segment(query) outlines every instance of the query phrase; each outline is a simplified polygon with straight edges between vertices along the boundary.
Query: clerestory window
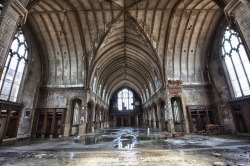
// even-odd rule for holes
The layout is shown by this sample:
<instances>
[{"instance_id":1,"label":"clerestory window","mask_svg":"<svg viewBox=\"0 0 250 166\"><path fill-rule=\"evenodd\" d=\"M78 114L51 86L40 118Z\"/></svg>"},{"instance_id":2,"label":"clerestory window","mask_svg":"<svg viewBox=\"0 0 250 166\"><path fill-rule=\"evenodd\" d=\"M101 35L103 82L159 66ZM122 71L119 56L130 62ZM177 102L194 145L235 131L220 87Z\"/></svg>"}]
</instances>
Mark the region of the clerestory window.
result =
<instances>
[{"instance_id":1,"label":"clerestory window","mask_svg":"<svg viewBox=\"0 0 250 166\"><path fill-rule=\"evenodd\" d=\"M133 110L134 106L133 108L133 101L134 97L132 92L129 90L125 88L119 92L117 97L118 99L117 98L118 102L118 110Z\"/></svg>"},{"instance_id":2,"label":"clerestory window","mask_svg":"<svg viewBox=\"0 0 250 166\"><path fill-rule=\"evenodd\" d=\"M28 60L28 47L26 39L22 31L20 29L16 34L14 38L10 49L8 55L3 71L1 78L0 83L1 92L0 99L15 102L17 101L17 99L20 87L24 72L25 66Z\"/></svg>"},{"instance_id":3,"label":"clerestory window","mask_svg":"<svg viewBox=\"0 0 250 166\"><path fill-rule=\"evenodd\" d=\"M250 95L250 66L249 59L241 39L238 33L231 29L227 27L224 34L222 42L222 50L223 60L225 64L226 70L229 77L230 82L232 89L234 97L236 98L245 96Z\"/></svg>"}]
</instances>

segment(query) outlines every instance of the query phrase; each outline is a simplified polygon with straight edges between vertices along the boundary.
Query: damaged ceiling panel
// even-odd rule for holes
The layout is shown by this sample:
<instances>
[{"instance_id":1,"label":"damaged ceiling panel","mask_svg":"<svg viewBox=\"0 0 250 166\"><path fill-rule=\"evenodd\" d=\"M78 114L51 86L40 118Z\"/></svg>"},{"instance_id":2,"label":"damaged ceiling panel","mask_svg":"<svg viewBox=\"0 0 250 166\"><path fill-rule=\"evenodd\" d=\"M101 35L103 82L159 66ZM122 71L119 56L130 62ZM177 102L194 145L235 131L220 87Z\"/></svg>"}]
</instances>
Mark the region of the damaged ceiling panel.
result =
<instances>
[{"instance_id":1,"label":"damaged ceiling panel","mask_svg":"<svg viewBox=\"0 0 250 166\"><path fill-rule=\"evenodd\" d=\"M204 72L206 68L207 58L208 54L207 50L211 41L209 40L217 24L223 13L217 4L212 0L38 0L29 5L29 13L28 22L37 36L37 40L40 46L42 56L44 57L44 84L51 85L83 85L91 88L94 77L96 77L97 84L95 89L102 88L97 91L101 94L105 90L109 97L119 88L125 85L130 87L137 91L140 96L145 96L147 90L155 92L170 79L176 79L181 80L185 83L206 83L207 81Z\"/></svg>"}]
</instances>

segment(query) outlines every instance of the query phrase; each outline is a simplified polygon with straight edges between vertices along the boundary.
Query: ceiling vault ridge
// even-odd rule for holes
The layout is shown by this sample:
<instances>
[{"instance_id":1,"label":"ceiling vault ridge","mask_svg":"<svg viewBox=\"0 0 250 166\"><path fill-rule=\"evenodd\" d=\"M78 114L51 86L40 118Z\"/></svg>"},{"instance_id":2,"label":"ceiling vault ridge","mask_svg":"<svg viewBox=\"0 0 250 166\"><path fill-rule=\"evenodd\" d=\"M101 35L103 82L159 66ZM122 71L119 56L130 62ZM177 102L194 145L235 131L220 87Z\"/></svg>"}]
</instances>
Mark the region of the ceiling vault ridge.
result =
<instances>
[{"instance_id":1,"label":"ceiling vault ridge","mask_svg":"<svg viewBox=\"0 0 250 166\"><path fill-rule=\"evenodd\" d=\"M152 86L152 91L156 91L167 83L167 79L176 78L191 82L199 82L204 74L200 72L208 55L205 51L210 41L211 34L215 29L218 18L218 11L224 12L215 4L221 0L106 0L32 0L28 5L29 11L28 24L37 34L37 40L41 47L43 54L49 55L40 55L45 59L42 65L46 68L44 82L48 84L62 85L66 84L75 85L82 84L88 88L92 87L93 80L95 80L95 90L101 95L103 91L107 94L113 93L116 88L125 84L134 89L138 89L141 96Z\"/></svg>"},{"instance_id":2,"label":"ceiling vault ridge","mask_svg":"<svg viewBox=\"0 0 250 166\"><path fill-rule=\"evenodd\" d=\"M101 63L97 58L98 58L98 54L103 45L108 39L110 38L110 34L114 33L116 25L120 23L119 21L123 19L123 44L124 64L124 79L123 84L127 83L126 82L126 66L127 68L126 60L127 38L128 38L127 34L132 29L142 41L145 41L145 46L147 45L151 53L146 56L152 56L152 59L155 64L151 64L155 67L159 69L156 70L159 72L158 78L160 78L163 86L164 84L162 69L160 61L156 51L151 42L148 38L143 29L139 24L131 15L128 10L123 10L118 16L116 19L114 19L110 27L101 40L97 48L94 52L94 55L92 63L92 73L95 73L95 70L99 67L98 64ZM153 79L154 76L150 76L150 81L152 78L152 82L154 82ZM93 77L94 74L89 73L91 74L88 75ZM89 84L90 84L92 79L89 79ZM100 83L99 78L96 79L98 79L98 83ZM101 87L104 88L105 84ZM144 83L139 83L142 84L146 84ZM149 75L152 75L152 71L151 74ZM133 27L135 28L130 28Z\"/></svg>"}]
</instances>

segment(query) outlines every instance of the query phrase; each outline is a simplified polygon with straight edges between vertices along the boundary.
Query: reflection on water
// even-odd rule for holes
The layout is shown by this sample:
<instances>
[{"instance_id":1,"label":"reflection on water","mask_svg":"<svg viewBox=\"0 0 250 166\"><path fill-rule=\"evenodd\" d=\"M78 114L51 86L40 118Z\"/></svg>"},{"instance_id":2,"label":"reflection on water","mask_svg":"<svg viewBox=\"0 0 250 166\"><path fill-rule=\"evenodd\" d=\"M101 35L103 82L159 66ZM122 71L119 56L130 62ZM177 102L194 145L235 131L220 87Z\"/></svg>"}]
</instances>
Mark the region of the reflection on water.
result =
<instances>
[{"instance_id":1,"label":"reflection on water","mask_svg":"<svg viewBox=\"0 0 250 166\"><path fill-rule=\"evenodd\" d=\"M158 137L151 132L149 128L137 128L128 127L124 128L120 128L108 129L104 130L98 134L91 135L87 135L87 136L81 139L75 139L74 142L80 143L85 145L89 145L105 143L109 143L113 144L113 147L119 149L127 149L140 148L139 141L143 141L158 140Z\"/></svg>"},{"instance_id":2,"label":"reflection on water","mask_svg":"<svg viewBox=\"0 0 250 166\"><path fill-rule=\"evenodd\" d=\"M131 149L135 147L135 144L134 143L130 144L132 143L119 142L118 145L118 149Z\"/></svg>"},{"instance_id":3,"label":"reflection on water","mask_svg":"<svg viewBox=\"0 0 250 166\"><path fill-rule=\"evenodd\" d=\"M137 143L137 138L136 134L132 131L129 132L125 131L127 132L119 133L120 135L117 140L118 148L119 149L130 149L135 148L135 143Z\"/></svg>"}]
</instances>

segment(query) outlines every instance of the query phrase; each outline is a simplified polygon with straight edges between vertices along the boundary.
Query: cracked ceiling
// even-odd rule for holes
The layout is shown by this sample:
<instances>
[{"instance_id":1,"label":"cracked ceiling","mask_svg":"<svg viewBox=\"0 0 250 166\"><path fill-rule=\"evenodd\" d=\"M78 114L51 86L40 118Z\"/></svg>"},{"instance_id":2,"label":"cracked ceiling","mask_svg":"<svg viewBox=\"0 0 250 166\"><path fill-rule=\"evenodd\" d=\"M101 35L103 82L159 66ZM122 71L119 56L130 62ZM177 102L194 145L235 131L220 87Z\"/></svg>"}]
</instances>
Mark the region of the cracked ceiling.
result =
<instances>
[{"instance_id":1,"label":"cracked ceiling","mask_svg":"<svg viewBox=\"0 0 250 166\"><path fill-rule=\"evenodd\" d=\"M159 87L164 86L168 80L174 79L181 80L186 84L193 83L208 83L206 71L209 47L213 33L223 14L223 12L213 0L104 0L34 0L29 6L28 24L36 35L43 61L43 83L46 85L78 85L82 84L86 87L90 87L95 76L97 82L96 86L101 95L104 89L106 94L110 97L115 90L125 85L130 86L145 100L146 91L152 86L153 92L157 91Z\"/></svg>"}]
</instances>

